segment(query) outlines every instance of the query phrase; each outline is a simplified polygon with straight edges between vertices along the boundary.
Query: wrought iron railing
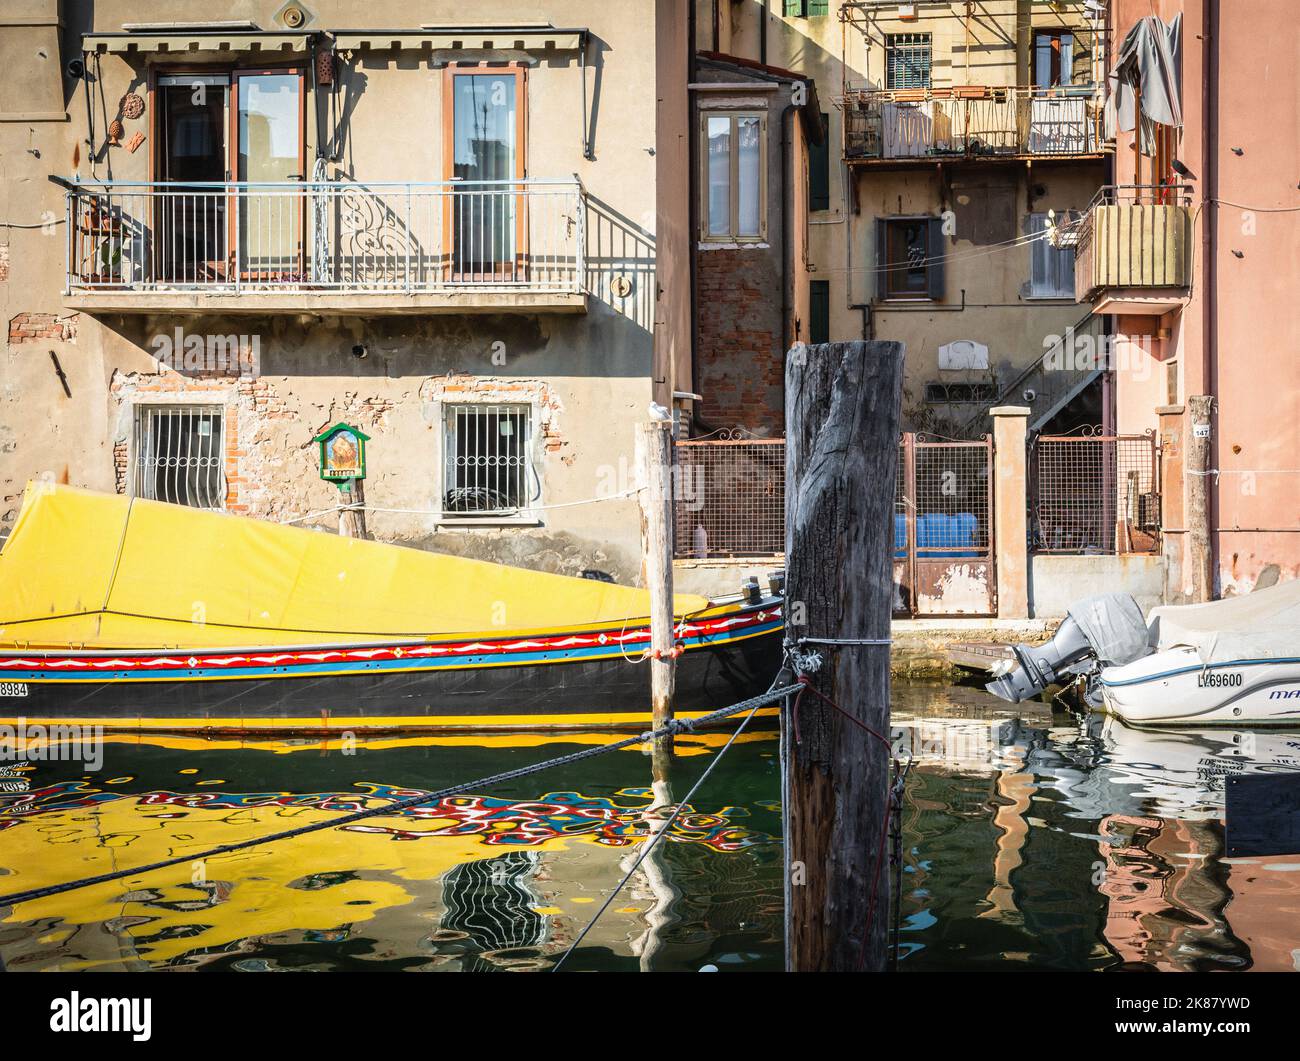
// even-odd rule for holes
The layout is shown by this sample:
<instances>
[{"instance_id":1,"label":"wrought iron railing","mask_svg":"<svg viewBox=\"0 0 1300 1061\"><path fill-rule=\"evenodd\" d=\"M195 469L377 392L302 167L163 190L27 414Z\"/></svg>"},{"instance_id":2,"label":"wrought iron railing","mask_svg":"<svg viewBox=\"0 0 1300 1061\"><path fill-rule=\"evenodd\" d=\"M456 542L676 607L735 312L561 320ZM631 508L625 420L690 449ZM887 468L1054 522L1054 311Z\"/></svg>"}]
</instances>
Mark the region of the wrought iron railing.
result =
<instances>
[{"instance_id":1,"label":"wrought iron railing","mask_svg":"<svg viewBox=\"0 0 1300 1061\"><path fill-rule=\"evenodd\" d=\"M1103 109L1091 84L1051 88L1032 86L960 86L918 89L867 89L847 92L837 100L844 113L845 157L868 159L920 159L981 156L1077 156L1101 153L1105 141Z\"/></svg>"},{"instance_id":2,"label":"wrought iron railing","mask_svg":"<svg viewBox=\"0 0 1300 1061\"><path fill-rule=\"evenodd\" d=\"M66 182L68 234L67 286L70 291L335 292L415 293L474 290L578 293L585 285L586 196L577 178L499 181L204 183Z\"/></svg>"}]
</instances>

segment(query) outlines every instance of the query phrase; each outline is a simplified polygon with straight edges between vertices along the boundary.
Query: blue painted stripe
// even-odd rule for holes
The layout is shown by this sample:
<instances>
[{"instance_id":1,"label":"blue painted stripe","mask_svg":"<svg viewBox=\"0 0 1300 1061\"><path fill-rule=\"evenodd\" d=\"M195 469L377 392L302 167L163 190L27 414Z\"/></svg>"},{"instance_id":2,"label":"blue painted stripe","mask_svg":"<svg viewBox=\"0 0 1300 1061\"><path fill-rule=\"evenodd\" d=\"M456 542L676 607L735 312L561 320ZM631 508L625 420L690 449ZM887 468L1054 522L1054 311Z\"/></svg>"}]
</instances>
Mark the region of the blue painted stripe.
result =
<instances>
[{"instance_id":1,"label":"blue painted stripe","mask_svg":"<svg viewBox=\"0 0 1300 1061\"><path fill-rule=\"evenodd\" d=\"M1117 681L1101 680L1102 685L1109 687L1119 687L1150 682L1164 678L1189 673L1198 673L1205 670L1210 670L1259 665L1300 664L1300 658L1286 657L1285 658L1241 660L1223 663L1207 664L1180 668L1148 676Z\"/></svg>"},{"instance_id":2,"label":"blue painted stripe","mask_svg":"<svg viewBox=\"0 0 1300 1061\"><path fill-rule=\"evenodd\" d=\"M0 680L47 684L95 681L188 680L210 680L218 678L268 678L301 676L327 673L360 674L389 670L413 672L495 665L568 662L592 657L618 658L621 649L615 644L532 652L494 653L444 657L437 659L413 658L367 661L313 662L233 668L210 667L193 669L169 669L62 673L0 669ZM687 648L706 647L740 640L782 629L783 621L779 619L774 622L759 624L735 633L706 634L682 640ZM264 652L273 653L277 650L270 645ZM207 651L203 655L215 655L220 653Z\"/></svg>"}]
</instances>

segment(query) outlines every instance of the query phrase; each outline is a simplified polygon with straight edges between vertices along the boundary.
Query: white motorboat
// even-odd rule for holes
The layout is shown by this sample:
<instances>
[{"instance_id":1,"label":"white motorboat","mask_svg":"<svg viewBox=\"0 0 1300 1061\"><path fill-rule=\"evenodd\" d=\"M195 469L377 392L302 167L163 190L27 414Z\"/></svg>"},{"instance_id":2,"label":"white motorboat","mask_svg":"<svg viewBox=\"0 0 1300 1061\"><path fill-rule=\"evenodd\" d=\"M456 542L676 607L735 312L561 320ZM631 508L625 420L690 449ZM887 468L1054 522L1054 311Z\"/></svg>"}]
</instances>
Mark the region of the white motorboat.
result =
<instances>
[{"instance_id":1,"label":"white motorboat","mask_svg":"<svg viewBox=\"0 0 1300 1061\"><path fill-rule=\"evenodd\" d=\"M1040 646L1016 645L1015 657L988 687L995 694L1017 703L1052 685L1083 680L1086 700L1130 723L1141 725L1294 725L1300 722L1300 581L1292 581L1242 596L1195 605L1157 607L1143 622L1138 604L1125 594L1112 594L1091 598L1073 607L1051 642Z\"/></svg>"}]
</instances>

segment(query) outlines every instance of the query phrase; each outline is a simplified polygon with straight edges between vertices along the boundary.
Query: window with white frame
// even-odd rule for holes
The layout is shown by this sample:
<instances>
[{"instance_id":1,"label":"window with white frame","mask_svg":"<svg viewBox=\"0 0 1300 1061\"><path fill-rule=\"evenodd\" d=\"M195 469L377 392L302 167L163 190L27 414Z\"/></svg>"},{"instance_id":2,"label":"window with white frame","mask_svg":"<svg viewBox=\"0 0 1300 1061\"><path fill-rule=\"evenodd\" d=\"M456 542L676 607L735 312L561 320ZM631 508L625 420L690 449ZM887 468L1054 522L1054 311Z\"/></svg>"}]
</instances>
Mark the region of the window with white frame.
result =
<instances>
[{"instance_id":1,"label":"window with white frame","mask_svg":"<svg viewBox=\"0 0 1300 1061\"><path fill-rule=\"evenodd\" d=\"M1050 237L1046 235L1049 218L1047 213L1029 214L1029 235L1035 237L1031 243L1031 270L1029 292L1030 298L1074 298L1075 247L1071 246L1053 247ZM1057 212L1055 224L1060 225L1076 217L1072 212Z\"/></svg>"},{"instance_id":2,"label":"window with white frame","mask_svg":"<svg viewBox=\"0 0 1300 1061\"><path fill-rule=\"evenodd\" d=\"M703 167L702 237L706 240L735 241L758 241L764 237L766 224L764 163L766 119L762 114L706 113L701 116L702 153Z\"/></svg>"},{"instance_id":3,"label":"window with white frame","mask_svg":"<svg viewBox=\"0 0 1300 1061\"><path fill-rule=\"evenodd\" d=\"M222 509L226 492L224 470L224 411L221 406L144 404L135 406L133 443L134 465L132 492L137 497L206 509Z\"/></svg>"},{"instance_id":4,"label":"window with white frame","mask_svg":"<svg viewBox=\"0 0 1300 1061\"><path fill-rule=\"evenodd\" d=\"M445 513L463 516L515 515L527 511L540 494L540 485L532 462L533 410L528 404L455 404L444 406L444 457L443 508Z\"/></svg>"}]
</instances>

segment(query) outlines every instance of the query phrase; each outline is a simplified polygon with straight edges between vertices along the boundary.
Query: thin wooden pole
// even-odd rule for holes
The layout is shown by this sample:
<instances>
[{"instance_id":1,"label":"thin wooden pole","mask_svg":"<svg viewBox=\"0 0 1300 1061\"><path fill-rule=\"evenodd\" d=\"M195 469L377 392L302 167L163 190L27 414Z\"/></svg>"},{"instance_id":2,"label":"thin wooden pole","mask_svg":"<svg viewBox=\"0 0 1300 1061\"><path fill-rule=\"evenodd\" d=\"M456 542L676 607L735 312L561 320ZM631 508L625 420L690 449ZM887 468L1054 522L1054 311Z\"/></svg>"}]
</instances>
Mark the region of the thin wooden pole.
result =
<instances>
[{"instance_id":1,"label":"thin wooden pole","mask_svg":"<svg viewBox=\"0 0 1300 1061\"><path fill-rule=\"evenodd\" d=\"M645 584L650 594L651 657L649 661L653 723L656 729L672 719L675 676L675 641L673 625L672 460L672 423L668 421L651 421L637 424L636 451L639 473ZM671 752L671 736L656 741L655 752Z\"/></svg>"},{"instance_id":2,"label":"thin wooden pole","mask_svg":"<svg viewBox=\"0 0 1300 1061\"><path fill-rule=\"evenodd\" d=\"M899 453L899 428L904 348L899 342L859 341L794 348L787 357L786 374L786 628L789 639L888 639L894 589L892 571L894 500ZM889 889L884 840L889 796L889 651L886 645L821 645L804 640L798 651L819 653L823 662L809 677L812 686L860 724L855 724L808 691L799 703L798 730L784 717L787 763L784 806L787 909L787 968L792 971L877 970L885 968Z\"/></svg>"},{"instance_id":3,"label":"thin wooden pole","mask_svg":"<svg viewBox=\"0 0 1300 1061\"><path fill-rule=\"evenodd\" d=\"M1214 579L1212 564L1209 488L1211 444L1211 419L1213 398L1204 394L1187 398L1190 415L1190 436L1187 441L1187 521L1194 603L1214 599Z\"/></svg>"},{"instance_id":4,"label":"thin wooden pole","mask_svg":"<svg viewBox=\"0 0 1300 1061\"><path fill-rule=\"evenodd\" d=\"M339 511L339 534L345 537L368 538L364 509L365 498L363 480L358 478L347 480L351 489L340 492L341 503L346 507Z\"/></svg>"}]
</instances>

